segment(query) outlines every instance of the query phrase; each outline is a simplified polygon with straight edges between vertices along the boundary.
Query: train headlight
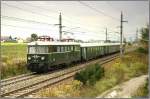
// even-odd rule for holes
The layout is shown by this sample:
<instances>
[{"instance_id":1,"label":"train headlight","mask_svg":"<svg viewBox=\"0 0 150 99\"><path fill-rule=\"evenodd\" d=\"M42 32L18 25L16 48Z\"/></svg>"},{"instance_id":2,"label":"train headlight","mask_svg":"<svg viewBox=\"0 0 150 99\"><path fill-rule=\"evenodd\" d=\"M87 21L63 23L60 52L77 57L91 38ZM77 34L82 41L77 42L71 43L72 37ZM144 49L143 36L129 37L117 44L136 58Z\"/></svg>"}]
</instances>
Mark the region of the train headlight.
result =
<instances>
[{"instance_id":1,"label":"train headlight","mask_svg":"<svg viewBox=\"0 0 150 99\"><path fill-rule=\"evenodd\" d=\"M28 60L31 60L31 57L28 57Z\"/></svg>"},{"instance_id":2,"label":"train headlight","mask_svg":"<svg viewBox=\"0 0 150 99\"><path fill-rule=\"evenodd\" d=\"M44 60L46 58L42 56L41 59L42 60Z\"/></svg>"}]
</instances>

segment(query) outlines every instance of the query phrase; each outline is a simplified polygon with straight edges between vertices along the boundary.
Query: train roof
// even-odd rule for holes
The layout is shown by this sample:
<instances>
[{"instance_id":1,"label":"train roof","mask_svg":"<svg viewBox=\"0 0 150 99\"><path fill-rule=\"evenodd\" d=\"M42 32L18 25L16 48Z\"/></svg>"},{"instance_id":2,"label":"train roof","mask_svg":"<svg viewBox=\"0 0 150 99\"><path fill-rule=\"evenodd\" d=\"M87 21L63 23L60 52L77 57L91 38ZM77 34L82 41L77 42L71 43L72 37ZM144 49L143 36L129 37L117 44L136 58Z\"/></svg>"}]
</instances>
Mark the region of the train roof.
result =
<instances>
[{"instance_id":1,"label":"train roof","mask_svg":"<svg viewBox=\"0 0 150 99\"><path fill-rule=\"evenodd\" d=\"M36 41L28 43L28 45L80 45L81 47L85 47L98 46L107 46L116 45L120 45L120 43L84 43L70 42L49 42L39 41Z\"/></svg>"},{"instance_id":2,"label":"train roof","mask_svg":"<svg viewBox=\"0 0 150 99\"><path fill-rule=\"evenodd\" d=\"M82 46L80 47L85 47L98 46L107 46L116 45L120 45L120 43L84 43L80 44Z\"/></svg>"},{"instance_id":3,"label":"train roof","mask_svg":"<svg viewBox=\"0 0 150 99\"><path fill-rule=\"evenodd\" d=\"M73 42L48 42L44 41L46 42L42 41L36 41L28 43L28 45L81 45L79 43Z\"/></svg>"}]
</instances>

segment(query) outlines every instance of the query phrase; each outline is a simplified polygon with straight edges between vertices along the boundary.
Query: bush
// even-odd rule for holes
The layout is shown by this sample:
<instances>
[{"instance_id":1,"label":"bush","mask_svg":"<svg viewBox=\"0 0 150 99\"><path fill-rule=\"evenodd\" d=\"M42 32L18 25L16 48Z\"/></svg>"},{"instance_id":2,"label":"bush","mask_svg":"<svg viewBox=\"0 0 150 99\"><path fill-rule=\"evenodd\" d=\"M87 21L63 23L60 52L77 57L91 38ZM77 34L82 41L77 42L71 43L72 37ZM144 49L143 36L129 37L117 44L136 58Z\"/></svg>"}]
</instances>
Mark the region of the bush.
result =
<instances>
[{"instance_id":1,"label":"bush","mask_svg":"<svg viewBox=\"0 0 150 99\"><path fill-rule=\"evenodd\" d=\"M141 47L140 46L137 50L138 52L147 54L148 53L148 49Z\"/></svg>"},{"instance_id":2,"label":"bush","mask_svg":"<svg viewBox=\"0 0 150 99\"><path fill-rule=\"evenodd\" d=\"M81 81L84 85L94 85L98 79L99 80L104 74L104 68L102 67L98 64L94 64L94 66L92 65L87 66L87 68L85 70L81 71L78 73L76 73L74 79L77 80Z\"/></svg>"}]
</instances>

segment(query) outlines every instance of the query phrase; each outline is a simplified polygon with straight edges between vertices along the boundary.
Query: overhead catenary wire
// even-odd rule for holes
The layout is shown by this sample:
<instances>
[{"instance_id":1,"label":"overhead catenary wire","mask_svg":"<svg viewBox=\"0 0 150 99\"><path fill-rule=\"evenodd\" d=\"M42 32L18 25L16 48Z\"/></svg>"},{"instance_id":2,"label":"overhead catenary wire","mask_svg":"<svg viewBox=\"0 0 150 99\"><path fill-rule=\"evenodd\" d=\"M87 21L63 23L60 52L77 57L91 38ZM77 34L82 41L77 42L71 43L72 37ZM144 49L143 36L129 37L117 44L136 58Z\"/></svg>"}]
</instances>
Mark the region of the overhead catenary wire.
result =
<instances>
[{"instance_id":1,"label":"overhead catenary wire","mask_svg":"<svg viewBox=\"0 0 150 99\"><path fill-rule=\"evenodd\" d=\"M43 10L44 11L49 11L47 12L52 11L54 13L59 13L59 11L55 11L53 10L42 8L43 7L33 5L28 3L20 2L20 4L24 4L24 5L36 8L39 8ZM71 23L77 23L81 25L82 25L81 21L80 23L76 21L78 21L79 20L73 21L69 19L73 19L67 16L63 15L63 20L67 21L68 23L72 22ZM100 28L98 25L97 28ZM72 24L70 25L74 26ZM85 29L87 29L86 27ZM66 18L65 19L65 17L66 17ZM84 26L85 25L83 25L83 26ZM95 27L95 26L94 25L94 27ZM82 28L83 28L83 27L82 26Z\"/></svg>"},{"instance_id":2,"label":"overhead catenary wire","mask_svg":"<svg viewBox=\"0 0 150 99\"><path fill-rule=\"evenodd\" d=\"M7 24L0 24L2 25L11 27L20 28L26 29L24 28L29 29L36 30L37 29L41 30L43 28L36 28L23 26L19 26ZM47 30L52 30L50 29L46 29ZM44 29L45 31L45 27Z\"/></svg>"},{"instance_id":3,"label":"overhead catenary wire","mask_svg":"<svg viewBox=\"0 0 150 99\"><path fill-rule=\"evenodd\" d=\"M9 16L1 15L2 18L13 20L17 21L28 22L36 24L43 24L52 26L56 26L54 24L50 24L48 23L42 22L31 20L21 18L13 17Z\"/></svg>"},{"instance_id":4,"label":"overhead catenary wire","mask_svg":"<svg viewBox=\"0 0 150 99\"><path fill-rule=\"evenodd\" d=\"M106 1L107 4L116 11L120 13L122 11L118 11L118 9L113 6L108 2L110 1Z\"/></svg>"},{"instance_id":5,"label":"overhead catenary wire","mask_svg":"<svg viewBox=\"0 0 150 99\"><path fill-rule=\"evenodd\" d=\"M121 21L120 20L114 17L103 12L97 9L92 6L91 6L86 3L79 1L78 0L79 3L87 7L100 14L111 18L117 21Z\"/></svg>"},{"instance_id":6,"label":"overhead catenary wire","mask_svg":"<svg viewBox=\"0 0 150 99\"><path fill-rule=\"evenodd\" d=\"M30 10L24 9L20 7L15 6L5 3L2 2L2 4L3 4L9 7L16 8L16 9L24 11L30 13L43 16L45 17L54 18L52 19L57 20L57 18L55 17L50 16L45 14L43 14L36 12Z\"/></svg>"}]
</instances>

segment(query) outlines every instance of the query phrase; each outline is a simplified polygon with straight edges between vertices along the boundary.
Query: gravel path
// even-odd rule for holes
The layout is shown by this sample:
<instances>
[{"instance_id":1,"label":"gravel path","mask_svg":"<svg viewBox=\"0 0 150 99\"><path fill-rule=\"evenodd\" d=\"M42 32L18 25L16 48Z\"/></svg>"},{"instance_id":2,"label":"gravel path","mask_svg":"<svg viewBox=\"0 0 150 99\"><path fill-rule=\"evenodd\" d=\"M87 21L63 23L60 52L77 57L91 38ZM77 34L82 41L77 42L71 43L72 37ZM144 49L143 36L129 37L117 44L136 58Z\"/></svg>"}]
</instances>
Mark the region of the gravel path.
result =
<instances>
[{"instance_id":1,"label":"gravel path","mask_svg":"<svg viewBox=\"0 0 150 99\"><path fill-rule=\"evenodd\" d=\"M136 91L139 87L145 83L146 79L148 76L149 75L143 75L143 76L132 78L132 79L121 84L116 86L117 87L112 88L109 90L101 94L100 96L96 97L97 98L130 98L135 91L136 93Z\"/></svg>"}]
</instances>

